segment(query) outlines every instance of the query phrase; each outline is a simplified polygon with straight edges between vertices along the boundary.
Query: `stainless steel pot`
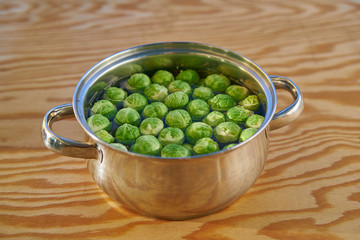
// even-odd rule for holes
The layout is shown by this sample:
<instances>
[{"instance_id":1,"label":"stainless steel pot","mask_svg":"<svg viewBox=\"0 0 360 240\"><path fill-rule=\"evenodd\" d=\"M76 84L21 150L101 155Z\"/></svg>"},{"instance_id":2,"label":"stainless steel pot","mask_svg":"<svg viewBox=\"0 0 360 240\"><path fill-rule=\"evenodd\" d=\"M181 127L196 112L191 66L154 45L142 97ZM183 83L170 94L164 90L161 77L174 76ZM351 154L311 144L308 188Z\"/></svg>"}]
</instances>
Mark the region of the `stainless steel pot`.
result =
<instances>
[{"instance_id":1,"label":"stainless steel pot","mask_svg":"<svg viewBox=\"0 0 360 240\"><path fill-rule=\"evenodd\" d=\"M119 52L99 62L86 73L79 82L75 90L72 104L58 106L52 109L45 115L42 126L42 135L45 145L53 151L63 155L87 159L87 166L91 175L100 188L113 198L129 209L143 215L164 219L179 220L203 216L216 212L230 205L250 188L262 172L268 154L269 136L269 131L282 127L294 120L301 114L303 107L303 98L297 86L289 79L279 76L268 76L262 69L249 59L231 51L210 45L187 42L167 42L139 46ZM90 104L104 87L125 78L135 72L151 72L160 69L173 69L175 68L191 68L203 72L219 72L246 86L259 96L265 116L264 122L255 135L231 149L210 154L179 159L169 159L142 155L118 150L102 141L93 134L86 123L86 114ZM63 138L51 131L52 122L74 116L90 138L90 142L80 142ZM284 88L291 93L295 101L285 109L275 114L277 99L275 88Z\"/></svg>"}]
</instances>

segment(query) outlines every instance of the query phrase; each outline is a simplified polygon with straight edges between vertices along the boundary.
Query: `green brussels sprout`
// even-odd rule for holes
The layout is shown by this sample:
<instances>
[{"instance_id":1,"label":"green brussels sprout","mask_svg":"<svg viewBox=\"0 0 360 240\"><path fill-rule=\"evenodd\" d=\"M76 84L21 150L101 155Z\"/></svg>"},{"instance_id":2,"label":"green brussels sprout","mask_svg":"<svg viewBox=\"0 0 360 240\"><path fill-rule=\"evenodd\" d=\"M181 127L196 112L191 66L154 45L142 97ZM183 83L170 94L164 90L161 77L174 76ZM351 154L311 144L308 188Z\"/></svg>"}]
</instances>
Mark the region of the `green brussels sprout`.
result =
<instances>
[{"instance_id":1,"label":"green brussels sprout","mask_svg":"<svg viewBox=\"0 0 360 240\"><path fill-rule=\"evenodd\" d=\"M158 70L152 77L151 79L153 83L156 83L161 85L168 86L173 80L174 82L174 77L172 73L168 71L164 70Z\"/></svg>"},{"instance_id":2,"label":"green brussels sprout","mask_svg":"<svg viewBox=\"0 0 360 240\"><path fill-rule=\"evenodd\" d=\"M245 141L251 137L253 135L254 135L257 130L256 128L248 128L244 129L241 133L239 138L239 142L241 142Z\"/></svg>"},{"instance_id":3,"label":"green brussels sprout","mask_svg":"<svg viewBox=\"0 0 360 240\"><path fill-rule=\"evenodd\" d=\"M253 114L253 112L244 108L243 106L239 106L239 105L229 109L226 113L226 121L233 122L237 124L241 124L245 122L247 118Z\"/></svg>"},{"instance_id":4,"label":"green brussels sprout","mask_svg":"<svg viewBox=\"0 0 360 240\"><path fill-rule=\"evenodd\" d=\"M127 82L127 84L126 86L128 90L133 92L136 91L140 91L144 89L146 87L151 84L151 80L150 79L146 74L142 73L136 73L132 75L131 75Z\"/></svg>"},{"instance_id":5,"label":"green brussels sprout","mask_svg":"<svg viewBox=\"0 0 360 240\"><path fill-rule=\"evenodd\" d=\"M143 62L144 70L147 71L145 70L163 69L167 69L173 66L174 63L173 62L169 57L164 57L164 55L159 55L155 56L147 57Z\"/></svg>"},{"instance_id":6,"label":"green brussels sprout","mask_svg":"<svg viewBox=\"0 0 360 240\"><path fill-rule=\"evenodd\" d=\"M144 94L149 100L154 101L163 101L168 95L168 90L165 86L154 83L155 84L151 84L144 89Z\"/></svg>"},{"instance_id":7,"label":"green brussels sprout","mask_svg":"<svg viewBox=\"0 0 360 240\"><path fill-rule=\"evenodd\" d=\"M111 129L112 125L112 124L109 120L109 119L104 116L100 114L94 114L87 119L87 123L90 128L93 132L98 132L96 131L104 130L108 131Z\"/></svg>"},{"instance_id":8,"label":"green brussels sprout","mask_svg":"<svg viewBox=\"0 0 360 240\"><path fill-rule=\"evenodd\" d=\"M266 104L267 100L266 102L266 96L264 94L260 93L257 95L257 96L260 102L261 103Z\"/></svg>"},{"instance_id":9,"label":"green brussels sprout","mask_svg":"<svg viewBox=\"0 0 360 240\"><path fill-rule=\"evenodd\" d=\"M121 106L119 105L125 100L128 95L127 92L120 88L116 87L110 87L106 89L104 95L103 94L103 99L108 100L117 106Z\"/></svg>"},{"instance_id":10,"label":"green brussels sprout","mask_svg":"<svg viewBox=\"0 0 360 240\"><path fill-rule=\"evenodd\" d=\"M239 134L240 136L241 129L236 123L230 122L223 122L225 123L220 123L214 130L214 136L218 143L229 143L237 141L239 138Z\"/></svg>"},{"instance_id":11,"label":"green brussels sprout","mask_svg":"<svg viewBox=\"0 0 360 240\"><path fill-rule=\"evenodd\" d=\"M200 87L207 87L208 88L205 83L205 79L200 79L199 83L195 86ZM210 87L211 91L212 91L212 90Z\"/></svg>"},{"instance_id":12,"label":"green brussels sprout","mask_svg":"<svg viewBox=\"0 0 360 240\"><path fill-rule=\"evenodd\" d=\"M131 144L141 135L138 127L126 123L122 125L116 130L115 135L116 140L121 143L127 145L127 144Z\"/></svg>"},{"instance_id":13,"label":"green brussels sprout","mask_svg":"<svg viewBox=\"0 0 360 240\"><path fill-rule=\"evenodd\" d=\"M142 111L147 104L147 100L142 94L138 93L132 93L134 94L130 94L125 100L124 103L124 107L129 107L134 109L138 111Z\"/></svg>"},{"instance_id":14,"label":"green brussels sprout","mask_svg":"<svg viewBox=\"0 0 360 240\"><path fill-rule=\"evenodd\" d=\"M245 108L252 111L255 111L259 109L260 103L258 97L255 95L250 95L242 101L240 102L240 106L241 105Z\"/></svg>"},{"instance_id":15,"label":"green brussels sprout","mask_svg":"<svg viewBox=\"0 0 360 240\"><path fill-rule=\"evenodd\" d=\"M94 83L89 89L88 93L91 97L92 96L102 91L107 87L108 87L108 83L103 81L98 81Z\"/></svg>"},{"instance_id":16,"label":"green brussels sprout","mask_svg":"<svg viewBox=\"0 0 360 240\"><path fill-rule=\"evenodd\" d=\"M116 115L117 111L117 109L115 105L108 100L100 100L96 102L95 102L91 108L90 110L91 114L92 115L96 114L100 114L110 119L111 119Z\"/></svg>"},{"instance_id":17,"label":"green brussels sprout","mask_svg":"<svg viewBox=\"0 0 360 240\"><path fill-rule=\"evenodd\" d=\"M184 129L191 124L192 121L191 118L190 114L185 110L181 109L175 109L177 110L173 110L168 113L165 118L165 122L168 126L177 128Z\"/></svg>"},{"instance_id":18,"label":"green brussels sprout","mask_svg":"<svg viewBox=\"0 0 360 240\"><path fill-rule=\"evenodd\" d=\"M128 63L130 64L125 64L118 67L112 71L111 72L113 75L118 76L126 76L134 74L134 73L138 73L143 72L143 69L141 65L137 64L132 64Z\"/></svg>"},{"instance_id":19,"label":"green brussels sprout","mask_svg":"<svg viewBox=\"0 0 360 240\"><path fill-rule=\"evenodd\" d=\"M218 111L213 111L206 115L206 116L202 121L207 124L211 126L211 127L215 127L220 124L220 123L225 122L225 118L224 114Z\"/></svg>"},{"instance_id":20,"label":"green brussels sprout","mask_svg":"<svg viewBox=\"0 0 360 240\"><path fill-rule=\"evenodd\" d=\"M198 155L206 154L211 153L218 151L219 151L219 145L213 139L209 138L200 138L195 144L193 148L194 153Z\"/></svg>"},{"instance_id":21,"label":"green brussels sprout","mask_svg":"<svg viewBox=\"0 0 360 240\"><path fill-rule=\"evenodd\" d=\"M114 138L108 131L104 130L100 130L100 131L95 132L95 135L101 139L103 141L107 143L112 143L114 142Z\"/></svg>"},{"instance_id":22,"label":"green brussels sprout","mask_svg":"<svg viewBox=\"0 0 360 240\"><path fill-rule=\"evenodd\" d=\"M203 57L205 56L200 56L192 54L183 54L176 57L176 63L175 61L174 65L180 67L184 69L200 69L207 65L208 63L208 61Z\"/></svg>"},{"instance_id":23,"label":"green brussels sprout","mask_svg":"<svg viewBox=\"0 0 360 240\"><path fill-rule=\"evenodd\" d=\"M172 127L167 127L162 130L159 135L158 138L161 144L165 146L169 144L183 144L185 140L185 135L183 131L181 129Z\"/></svg>"},{"instance_id":24,"label":"green brussels sprout","mask_svg":"<svg viewBox=\"0 0 360 240\"><path fill-rule=\"evenodd\" d=\"M205 79L205 85L210 88L214 91L220 93L224 93L228 86L229 88L230 84L230 81L226 76L218 74L214 74L207 76Z\"/></svg>"},{"instance_id":25,"label":"green brussels sprout","mask_svg":"<svg viewBox=\"0 0 360 240\"><path fill-rule=\"evenodd\" d=\"M141 133L144 135L152 135L157 136L164 127L164 125L163 121L158 118L154 117L155 118L147 118L142 121L139 128Z\"/></svg>"},{"instance_id":26,"label":"green brussels sprout","mask_svg":"<svg viewBox=\"0 0 360 240\"><path fill-rule=\"evenodd\" d=\"M189 99L188 95L182 92L174 92L176 93L172 93L164 99L164 102L167 107L173 109L177 109L182 108L186 106L189 100Z\"/></svg>"},{"instance_id":27,"label":"green brussels sprout","mask_svg":"<svg viewBox=\"0 0 360 240\"><path fill-rule=\"evenodd\" d=\"M111 143L110 145L115 147L119 149L124 151L128 151L128 150L125 145L124 145L120 143Z\"/></svg>"},{"instance_id":28,"label":"green brussels sprout","mask_svg":"<svg viewBox=\"0 0 360 240\"><path fill-rule=\"evenodd\" d=\"M127 108L123 108L119 110L115 117L114 122L118 124L119 125L125 124L125 123L133 125L139 125L141 119L140 115L135 109L128 107Z\"/></svg>"},{"instance_id":29,"label":"green brussels sprout","mask_svg":"<svg viewBox=\"0 0 360 240\"><path fill-rule=\"evenodd\" d=\"M168 108L164 103L160 102L155 102L151 103L145 107L142 113L144 117L148 118L151 117L156 117L161 119L161 118L165 117L165 116L168 112Z\"/></svg>"},{"instance_id":30,"label":"green brussels sprout","mask_svg":"<svg viewBox=\"0 0 360 240\"><path fill-rule=\"evenodd\" d=\"M167 144L161 151L161 157L172 158L182 158L191 156L191 154L189 150L181 145L175 144Z\"/></svg>"},{"instance_id":31,"label":"green brussels sprout","mask_svg":"<svg viewBox=\"0 0 360 240\"><path fill-rule=\"evenodd\" d=\"M229 95L225 94L218 94L216 95L208 101L208 102L210 106L213 111L226 111L235 106L236 104L236 103Z\"/></svg>"},{"instance_id":32,"label":"green brussels sprout","mask_svg":"<svg viewBox=\"0 0 360 240\"><path fill-rule=\"evenodd\" d=\"M229 144L223 147L222 150L230 149L231 148L237 145L237 143L233 143Z\"/></svg>"},{"instance_id":33,"label":"green brussels sprout","mask_svg":"<svg viewBox=\"0 0 360 240\"><path fill-rule=\"evenodd\" d=\"M226 91L224 92L230 96L237 102L244 100L249 94L249 90L245 87L237 85L232 85L228 87L227 87Z\"/></svg>"},{"instance_id":34,"label":"green brussels sprout","mask_svg":"<svg viewBox=\"0 0 360 240\"><path fill-rule=\"evenodd\" d=\"M198 73L197 72L197 71L191 69L187 69L180 72L176 77L177 80L181 80L187 82L189 84L197 84L199 82L200 78Z\"/></svg>"},{"instance_id":35,"label":"green brussels sprout","mask_svg":"<svg viewBox=\"0 0 360 240\"><path fill-rule=\"evenodd\" d=\"M172 93L177 92L181 92L185 93L189 95L191 93L192 89L190 85L186 82L181 80L176 80L172 82L168 85L169 92Z\"/></svg>"},{"instance_id":36,"label":"green brussels sprout","mask_svg":"<svg viewBox=\"0 0 360 240\"><path fill-rule=\"evenodd\" d=\"M264 120L264 117L260 115L256 114L251 115L247 120L246 119L245 126L248 128L254 128L259 129L262 124Z\"/></svg>"},{"instance_id":37,"label":"green brussels sprout","mask_svg":"<svg viewBox=\"0 0 360 240\"><path fill-rule=\"evenodd\" d=\"M194 122L187 128L185 132L186 138L187 139L189 143L193 144L198 140L202 138L208 137L210 138L211 137L213 133L213 129L208 125L206 123L200 122Z\"/></svg>"},{"instance_id":38,"label":"green brussels sprout","mask_svg":"<svg viewBox=\"0 0 360 240\"><path fill-rule=\"evenodd\" d=\"M192 95L193 99L201 99L205 101L207 101L213 97L214 95L212 89L204 86L200 86L200 87L195 88Z\"/></svg>"},{"instance_id":39,"label":"green brussels sprout","mask_svg":"<svg viewBox=\"0 0 360 240\"><path fill-rule=\"evenodd\" d=\"M210 111L209 105L203 100L199 99L195 99L195 100L190 101L186 108L189 113L194 120L200 120L207 115Z\"/></svg>"},{"instance_id":40,"label":"green brussels sprout","mask_svg":"<svg viewBox=\"0 0 360 240\"><path fill-rule=\"evenodd\" d=\"M188 143L184 143L182 146L189 150L189 151L192 156L193 150L193 145L192 145Z\"/></svg>"},{"instance_id":41,"label":"green brussels sprout","mask_svg":"<svg viewBox=\"0 0 360 240\"><path fill-rule=\"evenodd\" d=\"M139 137L138 137L135 142L131 147L130 149L131 151L136 153L154 156L156 156L160 155L160 153L162 146L158 139L152 135L143 135Z\"/></svg>"}]
</instances>

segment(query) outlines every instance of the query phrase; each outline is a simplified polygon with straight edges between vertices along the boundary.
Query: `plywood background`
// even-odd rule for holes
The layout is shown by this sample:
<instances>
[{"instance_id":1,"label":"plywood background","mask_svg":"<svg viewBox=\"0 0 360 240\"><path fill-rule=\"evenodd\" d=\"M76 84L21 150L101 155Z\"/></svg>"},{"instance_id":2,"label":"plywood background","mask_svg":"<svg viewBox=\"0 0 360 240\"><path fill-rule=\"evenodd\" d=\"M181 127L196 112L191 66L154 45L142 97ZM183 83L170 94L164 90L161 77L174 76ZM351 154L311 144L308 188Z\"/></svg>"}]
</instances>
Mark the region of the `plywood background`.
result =
<instances>
[{"instance_id":1,"label":"plywood background","mask_svg":"<svg viewBox=\"0 0 360 240\"><path fill-rule=\"evenodd\" d=\"M0 237L6 239L178 239L196 240L271 239L292 240L299 239L359 239L360 231L360 50L360 2L356 0L293 0L219 1L209 0L95 1L18 0L14 1L0 0ZM133 46L162 41L194 41L212 44L233 50L252 59L269 74L289 77L301 88L305 101L305 109L300 118L290 125L272 132L269 157L262 176L245 195L224 211L205 217L181 222L156 220L131 213L105 195L96 185L88 173L84 160L57 155L44 148L40 135L41 122L45 113L54 106L70 103L75 86L83 74L98 61L114 53ZM85 136L75 121L62 121L54 129L64 136L81 140ZM279 108L287 106L291 98L284 92L279 90Z\"/></svg>"}]
</instances>

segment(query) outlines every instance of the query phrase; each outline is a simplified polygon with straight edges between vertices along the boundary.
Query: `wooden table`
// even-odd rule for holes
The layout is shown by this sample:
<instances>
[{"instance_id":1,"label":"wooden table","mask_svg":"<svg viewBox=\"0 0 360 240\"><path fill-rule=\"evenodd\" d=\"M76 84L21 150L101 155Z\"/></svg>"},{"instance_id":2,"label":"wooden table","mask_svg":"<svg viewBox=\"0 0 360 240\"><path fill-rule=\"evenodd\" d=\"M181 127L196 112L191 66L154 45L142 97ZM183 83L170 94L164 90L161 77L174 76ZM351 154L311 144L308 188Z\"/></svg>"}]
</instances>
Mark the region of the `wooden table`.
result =
<instances>
[{"instance_id":1,"label":"wooden table","mask_svg":"<svg viewBox=\"0 0 360 240\"><path fill-rule=\"evenodd\" d=\"M24 0L14 1L0 0L0 237L7 239L133 239L227 239L302 239L359 239L360 233L360 25L360 3L356 0L225 1L188 0L184 1L125 1ZM212 44L233 50L252 59L269 74L289 77L301 88L305 101L304 113L295 122L271 133L270 153L263 174L247 193L227 209L206 217L185 221L165 221L148 218L131 213L105 195L96 185L89 174L84 160L55 154L44 147L40 134L41 122L45 113L52 107L71 102L75 87L82 75L98 61L114 53L133 46L161 41L194 41ZM55 131L66 137L82 140L85 136L75 119L56 124ZM279 90L279 109L291 103L289 95Z\"/></svg>"}]
</instances>

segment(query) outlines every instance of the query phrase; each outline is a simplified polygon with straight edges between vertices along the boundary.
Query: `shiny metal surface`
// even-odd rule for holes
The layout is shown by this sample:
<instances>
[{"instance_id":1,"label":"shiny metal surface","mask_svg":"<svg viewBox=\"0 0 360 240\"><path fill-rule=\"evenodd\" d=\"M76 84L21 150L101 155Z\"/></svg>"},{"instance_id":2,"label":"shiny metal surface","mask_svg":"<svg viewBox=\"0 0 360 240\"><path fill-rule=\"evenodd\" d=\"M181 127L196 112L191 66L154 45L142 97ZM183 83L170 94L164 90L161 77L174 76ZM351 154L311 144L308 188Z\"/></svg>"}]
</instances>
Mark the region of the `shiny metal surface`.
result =
<instances>
[{"instance_id":1,"label":"shiny metal surface","mask_svg":"<svg viewBox=\"0 0 360 240\"><path fill-rule=\"evenodd\" d=\"M203 216L220 210L228 206L237 199L250 188L262 172L267 157L268 147L267 129L264 129L260 134L245 144L229 150L194 158L176 159L164 159L124 153L102 144L104 156L103 162L87 160L88 168L97 184L110 196L131 210L143 215L165 219L179 220Z\"/></svg>"},{"instance_id":2,"label":"shiny metal surface","mask_svg":"<svg viewBox=\"0 0 360 240\"><path fill-rule=\"evenodd\" d=\"M304 106L303 99L302 95L299 89L295 83L289 79L285 77L279 76L270 76L271 79L275 87L278 88L284 89L291 93L292 96L294 100L294 102L290 105L284 109L277 113L275 113L270 124L270 129L273 130L280 128L287 125L298 118L303 110Z\"/></svg>"},{"instance_id":3,"label":"shiny metal surface","mask_svg":"<svg viewBox=\"0 0 360 240\"><path fill-rule=\"evenodd\" d=\"M302 108L302 99L299 89L289 80L282 77L272 77L275 86L290 90L298 103L293 104L285 110L275 114L276 102L276 93L273 83L265 72L249 59L228 50L205 44L180 42L170 42L146 45L133 48L115 54L98 63L83 76L75 90L72 104L73 109L68 105L56 107L46 114L43 124L43 138L46 146L53 151L69 156L88 158L87 165L90 173L98 185L112 198L122 203L126 207L140 214L164 219L179 220L203 216L220 210L228 206L249 189L262 172L268 153L268 133L270 126L274 129L285 125L300 115ZM260 97L265 118L264 122L256 134L246 141L231 149L206 155L189 157L181 159L169 159L142 155L129 152L123 152L99 140L90 130L86 123L86 114L89 107L104 87L120 80L135 72L140 71L150 73L159 69L173 69L178 67L194 69L204 73L219 72L228 76L233 80L245 85ZM51 132L51 123L64 117L73 115L72 110L80 124L94 143L81 143L62 138Z\"/></svg>"},{"instance_id":4,"label":"shiny metal surface","mask_svg":"<svg viewBox=\"0 0 360 240\"><path fill-rule=\"evenodd\" d=\"M91 143L85 143L72 140L61 137L54 133L51 129L53 122L72 117L74 117L73 109L72 104L67 104L55 107L49 110L46 114L43 120L42 127L42 135L43 141L46 147L55 152L67 156L85 158L97 158L98 154L98 151L95 144Z\"/></svg>"}]
</instances>

